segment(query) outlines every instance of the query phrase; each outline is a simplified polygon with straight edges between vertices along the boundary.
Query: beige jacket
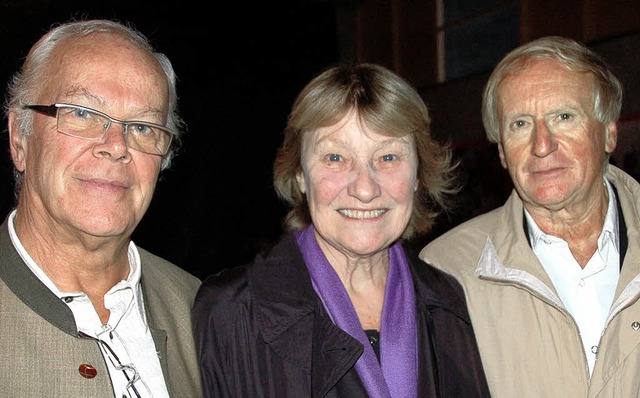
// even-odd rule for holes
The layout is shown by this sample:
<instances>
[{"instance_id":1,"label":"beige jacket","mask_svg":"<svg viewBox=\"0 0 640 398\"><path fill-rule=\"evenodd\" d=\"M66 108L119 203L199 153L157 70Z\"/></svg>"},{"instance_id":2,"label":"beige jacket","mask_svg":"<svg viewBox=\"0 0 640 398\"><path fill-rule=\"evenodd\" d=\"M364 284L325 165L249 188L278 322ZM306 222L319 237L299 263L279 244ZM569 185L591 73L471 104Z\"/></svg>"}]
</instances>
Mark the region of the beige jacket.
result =
<instances>
[{"instance_id":1,"label":"beige jacket","mask_svg":"<svg viewBox=\"0 0 640 398\"><path fill-rule=\"evenodd\" d=\"M610 166L606 177L616 188L628 239L628 245L623 264L611 311L600 342L595 366L591 380L577 325L564 307L543 267L530 248L524 231L522 202L514 192L503 206L466 222L428 244L419 254L423 260L454 275L463 285L491 392L494 398L516 398L537 397L551 398L640 397L640 230L640 185L631 177L614 166Z\"/></svg>"},{"instance_id":2,"label":"beige jacket","mask_svg":"<svg viewBox=\"0 0 640 398\"><path fill-rule=\"evenodd\" d=\"M26 266L12 245L5 220L0 227L0 359L0 397L22 398L63 397L115 397L104 359L97 344L92 340L78 338L74 317L70 309L49 290ZM200 283L199 279L176 266L139 248L142 270L141 281L147 318L171 397L188 398L201 398L202 392L199 371L191 329L190 309ZM95 378L84 378L79 371L80 364L91 364L98 370Z\"/></svg>"}]
</instances>

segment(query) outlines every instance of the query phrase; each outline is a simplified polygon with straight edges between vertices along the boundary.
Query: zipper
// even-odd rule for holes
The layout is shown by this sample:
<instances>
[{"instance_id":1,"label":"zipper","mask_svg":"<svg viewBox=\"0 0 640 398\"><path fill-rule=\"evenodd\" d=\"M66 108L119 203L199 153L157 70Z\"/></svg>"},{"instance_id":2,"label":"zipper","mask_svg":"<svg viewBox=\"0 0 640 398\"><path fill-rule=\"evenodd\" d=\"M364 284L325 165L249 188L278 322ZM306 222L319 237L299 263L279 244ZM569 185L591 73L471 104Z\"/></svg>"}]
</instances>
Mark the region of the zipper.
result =
<instances>
[{"instance_id":1,"label":"zipper","mask_svg":"<svg viewBox=\"0 0 640 398\"><path fill-rule=\"evenodd\" d=\"M583 345L580 331L574 317L567 311L565 307L560 305L532 288L528 285L507 279L492 277L484 275L478 275L479 279L503 285L516 285L523 288L535 297L556 309L571 320L579 338L583 362L585 365L584 369L586 377L590 382L590 374L584 345ZM601 340L609 323L607 323L601 334L600 339ZM597 352L596 354L596 362L597 360Z\"/></svg>"}]
</instances>

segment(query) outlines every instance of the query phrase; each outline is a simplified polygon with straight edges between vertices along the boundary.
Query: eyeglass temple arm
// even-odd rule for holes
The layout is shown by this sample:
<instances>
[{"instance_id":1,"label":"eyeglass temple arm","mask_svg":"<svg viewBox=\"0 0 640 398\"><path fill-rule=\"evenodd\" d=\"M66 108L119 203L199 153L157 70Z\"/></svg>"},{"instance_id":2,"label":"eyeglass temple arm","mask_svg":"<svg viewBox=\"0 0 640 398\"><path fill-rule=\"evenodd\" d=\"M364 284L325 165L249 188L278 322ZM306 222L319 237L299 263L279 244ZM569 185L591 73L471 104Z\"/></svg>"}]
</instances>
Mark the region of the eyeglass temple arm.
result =
<instances>
[{"instance_id":1,"label":"eyeglass temple arm","mask_svg":"<svg viewBox=\"0 0 640 398\"><path fill-rule=\"evenodd\" d=\"M54 104L51 105L25 105L24 104L23 109L31 109L35 111L43 113L50 116L55 116L57 112L58 107Z\"/></svg>"}]
</instances>

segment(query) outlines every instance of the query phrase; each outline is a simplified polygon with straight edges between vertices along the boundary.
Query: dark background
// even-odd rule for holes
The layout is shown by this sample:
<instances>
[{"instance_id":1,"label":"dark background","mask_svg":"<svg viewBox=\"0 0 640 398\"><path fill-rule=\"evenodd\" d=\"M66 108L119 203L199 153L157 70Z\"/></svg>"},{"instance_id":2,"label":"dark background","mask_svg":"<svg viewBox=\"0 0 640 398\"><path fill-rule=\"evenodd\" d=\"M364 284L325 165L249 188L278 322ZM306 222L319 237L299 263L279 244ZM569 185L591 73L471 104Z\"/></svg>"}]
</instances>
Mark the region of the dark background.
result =
<instances>
[{"instance_id":1,"label":"dark background","mask_svg":"<svg viewBox=\"0 0 640 398\"><path fill-rule=\"evenodd\" d=\"M4 84L20 65L32 44L54 24L72 19L109 18L131 23L149 38L154 46L171 58L178 77L179 106L187 127L182 146L171 168L162 172L152 204L132 238L137 244L202 278L221 269L243 264L278 238L286 208L277 198L272 187L272 165L291 104L302 87L321 70L342 60L359 59L388 66L415 85L431 110L433 136L442 141L452 140L455 158L462 162L457 172L464 189L452 201L453 211L442 215L433 231L411 242L418 249L434 237L465 220L503 204L512 186L498 159L496 146L486 141L480 115L481 92L494 63L516 45L544 35L557 34L580 40L605 57L625 86L624 104L620 121L618 147L611 160L633 175L640 176L640 41L639 2L621 0L445 0L448 8L470 13L445 21L446 53L453 56L454 65L473 70L442 80L437 75L439 59L436 1L388 0L297 0L214 2L205 6L192 1L114 0L110 1L48 0L0 0L0 92L4 98ZM3 114L0 126L0 218L14 206L11 164ZM511 40L496 40L497 35Z\"/></svg>"},{"instance_id":2,"label":"dark background","mask_svg":"<svg viewBox=\"0 0 640 398\"><path fill-rule=\"evenodd\" d=\"M144 2L140 1L41 1L12 1L0 3L0 82L6 82L18 68L32 44L55 23L74 18L111 18L131 23L150 38L156 49L170 56L178 77L179 105L188 130L184 136L182 148L170 169L163 171L151 206L134 235L134 242L200 277L219 269L245 263L280 234L282 218L287 211L272 189L272 164L293 98L312 76L338 59L334 5L328 1L277 1L234 4L213 2L211 12L189 1ZM0 214L7 214L14 204L12 170L6 134L6 120L3 115L0 143Z\"/></svg>"}]
</instances>

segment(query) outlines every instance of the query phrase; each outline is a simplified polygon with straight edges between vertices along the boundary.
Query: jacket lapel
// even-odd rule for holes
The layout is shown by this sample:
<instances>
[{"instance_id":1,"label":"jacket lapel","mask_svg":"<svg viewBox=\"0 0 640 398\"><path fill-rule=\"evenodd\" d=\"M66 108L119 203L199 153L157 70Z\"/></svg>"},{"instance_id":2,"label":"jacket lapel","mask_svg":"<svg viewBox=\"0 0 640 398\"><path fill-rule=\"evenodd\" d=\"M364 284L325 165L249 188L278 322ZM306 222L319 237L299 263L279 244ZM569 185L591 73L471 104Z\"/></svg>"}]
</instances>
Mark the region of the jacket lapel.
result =
<instances>
[{"instance_id":1,"label":"jacket lapel","mask_svg":"<svg viewBox=\"0 0 640 398\"><path fill-rule=\"evenodd\" d=\"M314 394L322 395L336 384L354 365L363 352L363 347L359 342L334 325L326 313L312 286L309 274L293 234L289 233L265 257L258 258L249 270L249 285L255 296L260 322L262 336L278 356L309 373Z\"/></svg>"},{"instance_id":2,"label":"jacket lapel","mask_svg":"<svg viewBox=\"0 0 640 398\"><path fill-rule=\"evenodd\" d=\"M0 252L2 256L0 267L0 277L20 300L29 306L33 311L58 328L70 335L77 337L77 329L72 311L48 288L35 276L24 262L12 244L8 230L8 217L0 227Z\"/></svg>"}]
</instances>

